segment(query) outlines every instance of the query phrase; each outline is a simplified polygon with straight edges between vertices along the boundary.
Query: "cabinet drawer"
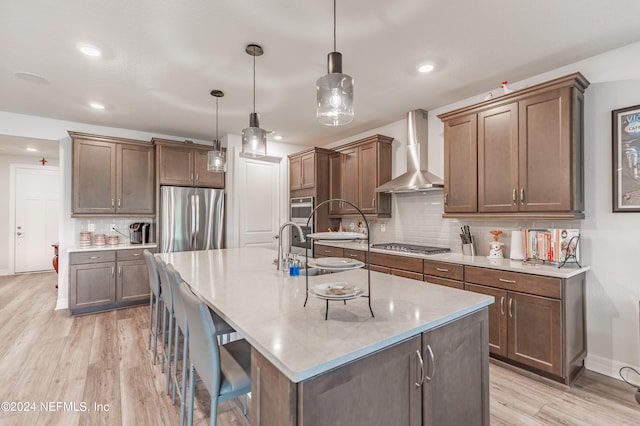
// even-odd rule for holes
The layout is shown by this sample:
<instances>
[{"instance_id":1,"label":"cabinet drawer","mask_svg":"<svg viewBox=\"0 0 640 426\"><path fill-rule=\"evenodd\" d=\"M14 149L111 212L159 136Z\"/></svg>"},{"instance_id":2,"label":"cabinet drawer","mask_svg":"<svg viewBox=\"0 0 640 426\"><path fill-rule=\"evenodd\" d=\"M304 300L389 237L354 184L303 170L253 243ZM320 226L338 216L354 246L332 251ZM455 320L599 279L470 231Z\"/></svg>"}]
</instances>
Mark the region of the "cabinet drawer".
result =
<instances>
[{"instance_id":1,"label":"cabinet drawer","mask_svg":"<svg viewBox=\"0 0 640 426\"><path fill-rule=\"evenodd\" d=\"M463 282L455 280L426 275L424 275L424 281L429 283L441 285L459 289L463 289L464 285Z\"/></svg>"},{"instance_id":2,"label":"cabinet drawer","mask_svg":"<svg viewBox=\"0 0 640 426\"><path fill-rule=\"evenodd\" d=\"M143 253L145 249L142 248L138 249L134 249L118 250L116 256L118 261L139 260L144 260L144 257ZM150 248L146 249L153 253L157 252L155 248Z\"/></svg>"},{"instance_id":3,"label":"cabinet drawer","mask_svg":"<svg viewBox=\"0 0 640 426\"><path fill-rule=\"evenodd\" d=\"M513 291L554 298L558 299L562 299L562 279L528 274L474 267L467 266L465 272L465 282L481 284Z\"/></svg>"},{"instance_id":4,"label":"cabinet drawer","mask_svg":"<svg viewBox=\"0 0 640 426\"><path fill-rule=\"evenodd\" d=\"M370 267L371 271L378 272L386 274L390 274L391 272L391 268L380 266L373 264L371 264Z\"/></svg>"},{"instance_id":5,"label":"cabinet drawer","mask_svg":"<svg viewBox=\"0 0 640 426\"><path fill-rule=\"evenodd\" d=\"M399 269L419 273L423 273L423 260L409 257L391 255L382 253L372 252L371 255L371 263L376 265L390 267L388 268Z\"/></svg>"},{"instance_id":6,"label":"cabinet drawer","mask_svg":"<svg viewBox=\"0 0 640 426\"><path fill-rule=\"evenodd\" d=\"M70 253L70 264L87 264L91 263L114 262L116 259L116 254L114 250L108 251L100 251L78 252L74 252Z\"/></svg>"},{"instance_id":7,"label":"cabinet drawer","mask_svg":"<svg viewBox=\"0 0 640 426\"><path fill-rule=\"evenodd\" d=\"M420 273L396 269L391 269L391 275L393 275L407 278L422 281L424 276Z\"/></svg>"},{"instance_id":8,"label":"cabinet drawer","mask_svg":"<svg viewBox=\"0 0 640 426\"><path fill-rule=\"evenodd\" d=\"M315 250L314 254L318 257L344 257L344 248L334 247L315 244Z\"/></svg>"},{"instance_id":9,"label":"cabinet drawer","mask_svg":"<svg viewBox=\"0 0 640 426\"><path fill-rule=\"evenodd\" d=\"M362 262L366 262L366 252L361 250L348 249L344 249L344 257L346 258L350 258L358 260Z\"/></svg>"},{"instance_id":10,"label":"cabinet drawer","mask_svg":"<svg viewBox=\"0 0 640 426\"><path fill-rule=\"evenodd\" d=\"M450 263L433 261L429 260L424 260L423 274L445 278L461 281L463 280L463 266Z\"/></svg>"}]
</instances>

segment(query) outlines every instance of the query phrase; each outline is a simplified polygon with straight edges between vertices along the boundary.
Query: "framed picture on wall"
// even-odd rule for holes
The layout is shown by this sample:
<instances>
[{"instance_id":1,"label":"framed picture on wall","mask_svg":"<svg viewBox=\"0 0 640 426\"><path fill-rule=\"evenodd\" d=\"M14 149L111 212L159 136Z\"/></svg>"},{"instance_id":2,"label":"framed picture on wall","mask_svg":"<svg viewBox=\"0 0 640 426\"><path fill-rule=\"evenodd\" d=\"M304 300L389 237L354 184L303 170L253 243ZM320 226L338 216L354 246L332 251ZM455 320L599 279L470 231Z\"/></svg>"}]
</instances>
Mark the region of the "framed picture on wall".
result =
<instances>
[{"instance_id":1,"label":"framed picture on wall","mask_svg":"<svg viewBox=\"0 0 640 426\"><path fill-rule=\"evenodd\" d=\"M640 105L612 110L613 178L613 212L640 212Z\"/></svg>"}]
</instances>

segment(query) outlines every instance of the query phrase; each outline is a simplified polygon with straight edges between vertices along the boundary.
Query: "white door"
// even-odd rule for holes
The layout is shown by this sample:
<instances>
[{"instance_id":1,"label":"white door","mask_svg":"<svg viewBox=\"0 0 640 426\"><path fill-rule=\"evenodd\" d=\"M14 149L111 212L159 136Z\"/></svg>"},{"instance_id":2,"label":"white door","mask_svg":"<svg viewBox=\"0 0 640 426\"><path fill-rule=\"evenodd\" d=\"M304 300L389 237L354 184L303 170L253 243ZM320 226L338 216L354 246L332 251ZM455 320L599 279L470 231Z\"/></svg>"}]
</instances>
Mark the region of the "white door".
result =
<instances>
[{"instance_id":1,"label":"white door","mask_svg":"<svg viewBox=\"0 0 640 426\"><path fill-rule=\"evenodd\" d=\"M25 168L17 166L15 170L15 251L14 269L15 273L49 270L53 269L52 261L53 253L52 245L58 242L58 220L60 203L59 176L58 168L49 167L35 168Z\"/></svg>"},{"instance_id":2,"label":"white door","mask_svg":"<svg viewBox=\"0 0 640 426\"><path fill-rule=\"evenodd\" d=\"M279 221L280 187L279 183L280 163L271 162L239 157L239 169L240 177L238 181L238 192L240 199L239 223L240 227L239 238L240 247L251 246L258 246L277 249L277 245L274 236L278 234Z\"/></svg>"}]
</instances>

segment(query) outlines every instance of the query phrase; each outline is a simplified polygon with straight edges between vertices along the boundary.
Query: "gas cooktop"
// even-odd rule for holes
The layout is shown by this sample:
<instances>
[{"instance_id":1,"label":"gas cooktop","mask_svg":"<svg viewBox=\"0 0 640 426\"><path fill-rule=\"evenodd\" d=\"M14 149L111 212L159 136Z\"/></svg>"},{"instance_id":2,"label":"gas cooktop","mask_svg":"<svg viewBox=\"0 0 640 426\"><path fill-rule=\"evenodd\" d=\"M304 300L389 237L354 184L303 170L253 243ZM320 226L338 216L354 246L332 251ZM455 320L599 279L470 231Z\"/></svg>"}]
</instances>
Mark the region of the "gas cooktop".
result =
<instances>
[{"instance_id":1,"label":"gas cooktop","mask_svg":"<svg viewBox=\"0 0 640 426\"><path fill-rule=\"evenodd\" d=\"M392 251L416 254L422 254L427 255L431 254L446 253L450 252L450 248L444 248L409 244L395 243L382 243L380 244L373 244L371 247L373 248Z\"/></svg>"}]
</instances>

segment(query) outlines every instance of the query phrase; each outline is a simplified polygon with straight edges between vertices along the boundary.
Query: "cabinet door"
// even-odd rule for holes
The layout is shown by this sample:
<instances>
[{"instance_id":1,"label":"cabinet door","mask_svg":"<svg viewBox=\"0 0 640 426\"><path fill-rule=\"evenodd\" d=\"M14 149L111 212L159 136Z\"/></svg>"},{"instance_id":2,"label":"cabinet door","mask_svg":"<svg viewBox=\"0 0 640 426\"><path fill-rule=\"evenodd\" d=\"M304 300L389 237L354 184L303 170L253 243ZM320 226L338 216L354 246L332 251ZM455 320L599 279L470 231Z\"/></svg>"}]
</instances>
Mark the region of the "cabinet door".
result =
<instances>
[{"instance_id":1,"label":"cabinet door","mask_svg":"<svg viewBox=\"0 0 640 426\"><path fill-rule=\"evenodd\" d=\"M316 156L315 153L310 153L301 157L301 170L300 177L301 175L300 189L313 188L315 185L315 160Z\"/></svg>"},{"instance_id":2,"label":"cabinet door","mask_svg":"<svg viewBox=\"0 0 640 426\"><path fill-rule=\"evenodd\" d=\"M332 426L337 425L422 425L419 356L422 340L417 336L375 353L302 382L298 388L298 408L299 424ZM261 379L264 387L266 381Z\"/></svg>"},{"instance_id":3,"label":"cabinet door","mask_svg":"<svg viewBox=\"0 0 640 426\"><path fill-rule=\"evenodd\" d=\"M225 172L211 172L207 170L208 156L208 151L200 150L193 150L193 157L195 162L194 171L194 185L197 187L217 188L222 189L225 185Z\"/></svg>"},{"instance_id":4,"label":"cabinet door","mask_svg":"<svg viewBox=\"0 0 640 426\"><path fill-rule=\"evenodd\" d=\"M356 147L342 151L342 192L343 198L357 206L359 205L359 198L360 192L358 151L357 147ZM343 214L356 213L358 212L352 205L343 202L340 210Z\"/></svg>"},{"instance_id":5,"label":"cabinet door","mask_svg":"<svg viewBox=\"0 0 640 426\"><path fill-rule=\"evenodd\" d=\"M571 207L571 176L572 170L571 123L570 88L548 91L540 95L525 99L519 102L519 157L520 211L532 212L553 211L569 211ZM583 159L573 159L578 163Z\"/></svg>"},{"instance_id":6,"label":"cabinet door","mask_svg":"<svg viewBox=\"0 0 640 426\"><path fill-rule=\"evenodd\" d=\"M92 141L73 138L73 213L111 214L116 212L116 169L117 155L116 144L107 142Z\"/></svg>"},{"instance_id":7,"label":"cabinet door","mask_svg":"<svg viewBox=\"0 0 640 426\"><path fill-rule=\"evenodd\" d=\"M423 386L423 425L466 425L489 425L489 368L487 337L487 308L480 311L427 332L423 333L422 352L426 376ZM456 410L451 409L451 401L456 401Z\"/></svg>"},{"instance_id":8,"label":"cabinet door","mask_svg":"<svg viewBox=\"0 0 640 426\"><path fill-rule=\"evenodd\" d=\"M150 290L149 283L148 270L144 260L137 260L135 261L124 261L116 263L118 270L116 300L117 303L123 302L148 301Z\"/></svg>"},{"instance_id":9,"label":"cabinet door","mask_svg":"<svg viewBox=\"0 0 640 426\"><path fill-rule=\"evenodd\" d=\"M344 250L343 248L327 246L323 245L315 244L314 255L316 258L325 257L344 257Z\"/></svg>"},{"instance_id":10,"label":"cabinet door","mask_svg":"<svg viewBox=\"0 0 640 426\"><path fill-rule=\"evenodd\" d=\"M561 336L562 323L561 314L561 302L558 300L512 292L508 292L508 311L508 331L509 335L508 348L509 358L520 363L560 376L562 372L562 359Z\"/></svg>"},{"instance_id":11,"label":"cabinet door","mask_svg":"<svg viewBox=\"0 0 640 426\"><path fill-rule=\"evenodd\" d=\"M330 155L329 158L329 177L330 181L329 188L329 199L343 199L342 186L342 153L338 152ZM329 208L329 214L339 214L341 206L339 202L331 202Z\"/></svg>"},{"instance_id":12,"label":"cabinet door","mask_svg":"<svg viewBox=\"0 0 640 426\"><path fill-rule=\"evenodd\" d=\"M154 180L155 174L154 151L152 146L129 145L125 144L118 144L117 151L117 198L116 207L118 213L147 214L153 214L154 210Z\"/></svg>"},{"instance_id":13,"label":"cabinet door","mask_svg":"<svg viewBox=\"0 0 640 426\"><path fill-rule=\"evenodd\" d=\"M188 186L192 185L194 176L194 162L192 157L193 153L191 149L181 147L177 147L158 145L159 167L159 184L164 185L179 185Z\"/></svg>"},{"instance_id":14,"label":"cabinet door","mask_svg":"<svg viewBox=\"0 0 640 426\"><path fill-rule=\"evenodd\" d=\"M495 297L495 302L489 306L489 349L491 353L507 357L508 352L507 337L507 326L506 305L508 301L507 296L507 291L484 286L482 286L466 283L464 285L465 290L488 295Z\"/></svg>"},{"instance_id":15,"label":"cabinet door","mask_svg":"<svg viewBox=\"0 0 640 426\"><path fill-rule=\"evenodd\" d=\"M70 265L70 269L69 308L73 310L96 307L115 303L115 262L110 262L106 263L94 263L74 265Z\"/></svg>"},{"instance_id":16,"label":"cabinet door","mask_svg":"<svg viewBox=\"0 0 640 426\"><path fill-rule=\"evenodd\" d=\"M478 212L512 212L518 210L518 109L517 103L507 105L480 112L478 116Z\"/></svg>"},{"instance_id":17,"label":"cabinet door","mask_svg":"<svg viewBox=\"0 0 640 426\"><path fill-rule=\"evenodd\" d=\"M358 204L363 213L368 214L376 213L377 209L377 194L374 189L378 186L378 167L377 158L378 156L376 143L370 143L359 147L358 157L360 187L359 200Z\"/></svg>"},{"instance_id":18,"label":"cabinet door","mask_svg":"<svg viewBox=\"0 0 640 426\"><path fill-rule=\"evenodd\" d=\"M477 212L477 114L470 115L450 120L444 123L445 157L445 177L444 181L445 213L454 212Z\"/></svg>"},{"instance_id":19,"label":"cabinet door","mask_svg":"<svg viewBox=\"0 0 640 426\"><path fill-rule=\"evenodd\" d=\"M290 184L290 190L297 190L302 188L302 158L300 157L290 158L289 166Z\"/></svg>"}]
</instances>

